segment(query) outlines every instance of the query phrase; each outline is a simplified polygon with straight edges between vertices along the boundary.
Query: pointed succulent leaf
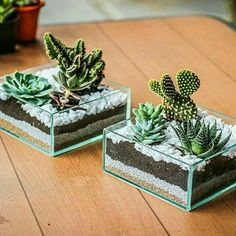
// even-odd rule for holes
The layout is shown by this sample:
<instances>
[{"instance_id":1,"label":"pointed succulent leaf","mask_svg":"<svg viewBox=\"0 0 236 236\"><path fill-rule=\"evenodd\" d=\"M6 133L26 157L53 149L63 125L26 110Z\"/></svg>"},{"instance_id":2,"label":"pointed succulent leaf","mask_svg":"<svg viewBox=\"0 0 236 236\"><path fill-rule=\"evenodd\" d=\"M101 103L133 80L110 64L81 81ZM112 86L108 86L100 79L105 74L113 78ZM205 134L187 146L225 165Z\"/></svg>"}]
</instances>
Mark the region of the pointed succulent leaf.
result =
<instances>
[{"instance_id":1,"label":"pointed succulent leaf","mask_svg":"<svg viewBox=\"0 0 236 236\"><path fill-rule=\"evenodd\" d=\"M207 151L201 153L197 155L198 157L199 158L204 159L214 154L215 152L215 146L213 142L211 142Z\"/></svg>"},{"instance_id":2,"label":"pointed succulent leaf","mask_svg":"<svg viewBox=\"0 0 236 236\"><path fill-rule=\"evenodd\" d=\"M230 132L228 136L216 146L217 151L221 151L219 150L223 149L230 139L232 134L232 132Z\"/></svg>"}]
</instances>

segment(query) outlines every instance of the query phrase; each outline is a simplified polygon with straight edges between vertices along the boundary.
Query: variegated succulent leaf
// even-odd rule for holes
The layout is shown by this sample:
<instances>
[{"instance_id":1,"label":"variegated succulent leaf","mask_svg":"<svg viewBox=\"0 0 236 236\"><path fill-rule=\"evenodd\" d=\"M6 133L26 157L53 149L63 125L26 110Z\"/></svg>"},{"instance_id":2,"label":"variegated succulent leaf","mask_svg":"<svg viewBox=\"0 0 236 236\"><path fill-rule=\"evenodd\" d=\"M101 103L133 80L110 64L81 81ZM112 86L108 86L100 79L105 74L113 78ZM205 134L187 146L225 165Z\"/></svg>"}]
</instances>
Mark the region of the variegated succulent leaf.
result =
<instances>
[{"instance_id":1,"label":"variegated succulent leaf","mask_svg":"<svg viewBox=\"0 0 236 236\"><path fill-rule=\"evenodd\" d=\"M177 123L177 127L172 127L176 134L182 146L182 150L187 154L191 153L201 158L206 158L222 150L230 139L231 133L223 140L221 142L223 129L217 130L216 122L212 125L206 124L204 120L198 120L196 121L192 120L187 122L185 121L181 123L179 122Z\"/></svg>"}]
</instances>

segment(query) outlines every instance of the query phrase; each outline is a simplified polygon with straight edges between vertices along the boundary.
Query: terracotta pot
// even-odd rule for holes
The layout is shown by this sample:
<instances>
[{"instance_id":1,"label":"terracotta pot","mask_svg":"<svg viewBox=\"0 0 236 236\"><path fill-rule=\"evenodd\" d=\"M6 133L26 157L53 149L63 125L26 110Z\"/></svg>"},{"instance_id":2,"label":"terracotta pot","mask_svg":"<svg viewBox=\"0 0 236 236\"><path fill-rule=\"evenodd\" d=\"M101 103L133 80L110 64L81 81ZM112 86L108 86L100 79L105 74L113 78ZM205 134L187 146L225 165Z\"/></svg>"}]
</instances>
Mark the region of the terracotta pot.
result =
<instances>
[{"instance_id":1,"label":"terracotta pot","mask_svg":"<svg viewBox=\"0 0 236 236\"><path fill-rule=\"evenodd\" d=\"M4 54L9 53L15 51L16 36L17 24L19 20L19 16L16 14L15 14L10 19L5 22L0 24L0 54Z\"/></svg>"},{"instance_id":2,"label":"terracotta pot","mask_svg":"<svg viewBox=\"0 0 236 236\"><path fill-rule=\"evenodd\" d=\"M46 3L42 0L39 0L38 4L26 6L19 6L21 7L16 6L15 8L20 17L19 22L17 29L17 38L18 42L30 42L35 40L37 28L38 21L38 17L41 6L42 8L45 4Z\"/></svg>"}]
</instances>

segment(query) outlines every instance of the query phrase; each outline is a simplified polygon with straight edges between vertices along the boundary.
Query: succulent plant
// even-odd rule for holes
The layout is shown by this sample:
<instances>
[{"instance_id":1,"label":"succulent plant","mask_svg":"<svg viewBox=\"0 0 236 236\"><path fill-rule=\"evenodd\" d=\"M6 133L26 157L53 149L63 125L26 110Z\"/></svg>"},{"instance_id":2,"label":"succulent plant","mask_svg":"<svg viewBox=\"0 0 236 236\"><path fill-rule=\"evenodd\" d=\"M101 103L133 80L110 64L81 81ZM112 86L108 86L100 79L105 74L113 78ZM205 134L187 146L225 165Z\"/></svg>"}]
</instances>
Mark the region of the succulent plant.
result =
<instances>
[{"instance_id":1,"label":"succulent plant","mask_svg":"<svg viewBox=\"0 0 236 236\"><path fill-rule=\"evenodd\" d=\"M163 75L160 81L150 80L148 85L151 91L152 91L159 95L163 99L162 101L166 118L170 120L174 120L183 121L192 119L197 118L197 109L196 105L193 101L190 96L196 91L197 91L200 86L200 81L197 75L193 72L189 70L184 70L179 71L176 75L176 79L178 87L178 91L176 91L174 84L171 78L167 73Z\"/></svg>"},{"instance_id":2,"label":"succulent plant","mask_svg":"<svg viewBox=\"0 0 236 236\"><path fill-rule=\"evenodd\" d=\"M50 101L50 94L52 90L51 86L48 82L48 80L42 77L36 76L32 74L16 72L14 75L5 77L5 81L2 83L0 87L6 92L11 95L12 95L17 98L25 100L29 102L40 106Z\"/></svg>"},{"instance_id":3,"label":"succulent plant","mask_svg":"<svg viewBox=\"0 0 236 236\"><path fill-rule=\"evenodd\" d=\"M164 129L165 122L166 122L161 113L162 113L163 107L160 105L155 107L152 103L146 103L144 104L139 104L138 108L133 109L133 112L136 117L136 121L135 125L132 126L133 132L134 130L134 135L133 139L137 141L141 142L145 144L151 144L158 143L162 142L165 138Z\"/></svg>"},{"instance_id":4,"label":"succulent plant","mask_svg":"<svg viewBox=\"0 0 236 236\"><path fill-rule=\"evenodd\" d=\"M25 6L37 4L39 1L40 0L14 0L14 5L19 6Z\"/></svg>"},{"instance_id":5,"label":"succulent plant","mask_svg":"<svg viewBox=\"0 0 236 236\"><path fill-rule=\"evenodd\" d=\"M216 122L211 126L203 121L197 120L191 120L189 121L185 121L181 123L177 122L177 127L172 127L176 134L181 144L178 148L184 153L189 154L193 154L203 159L220 151L228 142L231 136L231 133L225 138L221 141L222 133L222 129L217 129L217 125Z\"/></svg>"},{"instance_id":6,"label":"succulent plant","mask_svg":"<svg viewBox=\"0 0 236 236\"><path fill-rule=\"evenodd\" d=\"M12 15L14 13L13 0L0 0L0 24L1 24L8 20Z\"/></svg>"},{"instance_id":7,"label":"succulent plant","mask_svg":"<svg viewBox=\"0 0 236 236\"><path fill-rule=\"evenodd\" d=\"M84 41L80 39L75 42L73 47L69 47L64 44L57 38L48 32L44 36L44 43L46 48L47 54L51 60L56 60L60 70L58 76L54 78L60 83L64 90L65 94L65 99L67 99L74 93L90 88L98 86L104 77L103 71L105 67L105 63L102 59L102 51L99 49L95 49L90 53L86 53Z\"/></svg>"}]
</instances>

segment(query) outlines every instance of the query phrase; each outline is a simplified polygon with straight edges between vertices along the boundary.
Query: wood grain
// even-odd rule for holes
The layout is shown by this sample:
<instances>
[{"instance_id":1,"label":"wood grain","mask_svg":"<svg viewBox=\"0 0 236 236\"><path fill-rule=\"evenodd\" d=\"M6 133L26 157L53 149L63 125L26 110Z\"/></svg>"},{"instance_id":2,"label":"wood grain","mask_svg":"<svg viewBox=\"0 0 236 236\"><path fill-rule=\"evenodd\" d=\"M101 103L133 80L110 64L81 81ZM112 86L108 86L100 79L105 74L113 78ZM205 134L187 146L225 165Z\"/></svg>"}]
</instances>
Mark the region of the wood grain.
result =
<instances>
[{"instance_id":1,"label":"wood grain","mask_svg":"<svg viewBox=\"0 0 236 236\"><path fill-rule=\"evenodd\" d=\"M37 224L36 220L32 212L28 201L27 200L20 183L17 177L10 160L8 154L5 149L3 145L1 138L0 140L0 235L41 235L40 229Z\"/></svg>"},{"instance_id":2,"label":"wood grain","mask_svg":"<svg viewBox=\"0 0 236 236\"><path fill-rule=\"evenodd\" d=\"M178 20L174 21L170 19L166 19L165 22L175 30L183 39L187 41L201 53L205 57L209 60L225 73L229 77L236 82L236 65L236 48L235 44L236 38L235 30L228 27L222 22L211 18L203 17L202 18L196 17L188 17L187 20L184 18L179 18ZM197 25L201 25L201 27L197 27Z\"/></svg>"},{"instance_id":3,"label":"wood grain","mask_svg":"<svg viewBox=\"0 0 236 236\"><path fill-rule=\"evenodd\" d=\"M146 80L153 78L159 79L163 73L170 73L173 77L177 71L183 68L188 68L197 72L201 80L201 89L193 95L198 103L211 108L231 115L236 116L236 110L231 108L235 106L235 101L232 97L236 92L235 82L230 79L217 65L213 63L182 37L171 27L162 20L143 20L141 21L137 21L110 23L110 22L101 24L100 26L116 45L121 48L139 69L142 70L146 77ZM150 94L149 98L156 102L156 96ZM172 22L178 22L178 18L174 18ZM228 96L224 96L226 91ZM207 95L207 100L205 95Z\"/></svg>"},{"instance_id":4,"label":"wood grain","mask_svg":"<svg viewBox=\"0 0 236 236\"><path fill-rule=\"evenodd\" d=\"M5 145L9 154L4 160L14 165L5 170L4 175L9 173L12 179L18 177L30 205L35 216L25 220L27 225L18 227L18 214L12 221L12 228L6 228L4 233L11 233L13 228L17 233L27 229L29 224L34 228L35 222L31 223L28 219L37 220L44 235L201 235L235 235L236 221L236 198L235 191L212 202L190 213L186 213L102 173L101 164L101 144L96 144L58 158L49 158L25 145L1 133ZM201 90L195 94L195 98L199 103L217 110L236 116L235 106L236 96L236 84L233 78L234 70L233 65L225 67L229 60L234 61L233 53L224 54L222 47L217 54L210 46L216 48L217 42L211 43L213 38L223 47L223 44L229 45L226 50L235 45L236 41L235 34L225 26L218 22L207 18L186 17L169 19L91 24L77 24L42 27L39 31L39 39L47 31L54 33L71 45L76 38L84 38L89 50L95 47L99 47L103 49L106 62L106 74L108 78L132 87L133 97L133 106L146 100L160 102L159 98L147 90L147 79L160 77L162 73L168 72L174 75L177 70L184 67L193 69L200 75L202 82ZM0 73L3 74L49 62L44 52L42 40L27 47L19 49L17 53L6 56L0 56ZM0 207L4 217L11 215L9 207L11 202L6 200L6 204ZM224 33L224 39L215 38L211 34L221 35L217 30L217 24ZM3 194L11 196L15 189L9 187ZM16 194L18 204L25 199ZM185 36L188 32L197 35L198 39L190 35ZM209 35L201 30L202 28L211 33ZM2 182L6 185L10 185L9 181ZM11 172L14 166L15 174ZM204 33L204 40L200 36ZM15 209L20 208L16 204ZM220 59L220 55L225 59Z\"/></svg>"},{"instance_id":5,"label":"wood grain","mask_svg":"<svg viewBox=\"0 0 236 236\"><path fill-rule=\"evenodd\" d=\"M165 230L143 198L136 189L130 189L126 184L121 184L109 176L103 175L101 167L101 146L95 146L55 159L49 158L9 137L5 135L3 137L5 145L9 147L9 152L13 161L24 188L31 201L35 213L42 229L45 234L76 235L77 233L81 235L157 235L166 235ZM136 91L140 85L144 86L146 81L142 80L143 76L134 68L128 72L128 68L132 68L132 64L126 58L95 25L73 26L61 27L48 27L40 32L40 36L45 31L50 31L56 34L68 43L71 43L76 37L83 37L87 42L89 50L97 45L94 39L98 40L97 46L103 48L105 53L105 57L108 62L107 67L107 71L108 77L119 82L123 82L127 81L127 85L132 85L121 72L126 71L129 78L134 80L139 78L141 84L137 83ZM36 58L32 63L38 63ZM38 44L42 47L42 41Z\"/></svg>"},{"instance_id":6,"label":"wood grain","mask_svg":"<svg viewBox=\"0 0 236 236\"><path fill-rule=\"evenodd\" d=\"M151 20L110 23L110 22L101 24L100 26L116 45L127 53L128 57L132 60L136 66L142 69L147 81L150 77L158 77L164 72L170 71L172 74L180 68L192 68L199 73L202 81L201 90L196 94L195 98L201 104L232 115L236 116L236 110L231 107L235 107L236 97L236 83L227 75L217 65L207 58L188 41L187 41L178 33L173 28L178 19L167 20L174 26L171 27L164 21ZM146 194L143 194L160 219L170 234L178 235L202 235L202 232L207 232L211 235L230 235L235 233L236 220L236 213L234 209L236 202L235 190L230 196L222 198L192 213L187 214L176 209L159 200ZM153 101L153 96L149 95L146 99ZM211 227L205 223L211 221ZM171 210L171 216L168 214ZM224 218L220 217L224 214Z\"/></svg>"}]
</instances>

